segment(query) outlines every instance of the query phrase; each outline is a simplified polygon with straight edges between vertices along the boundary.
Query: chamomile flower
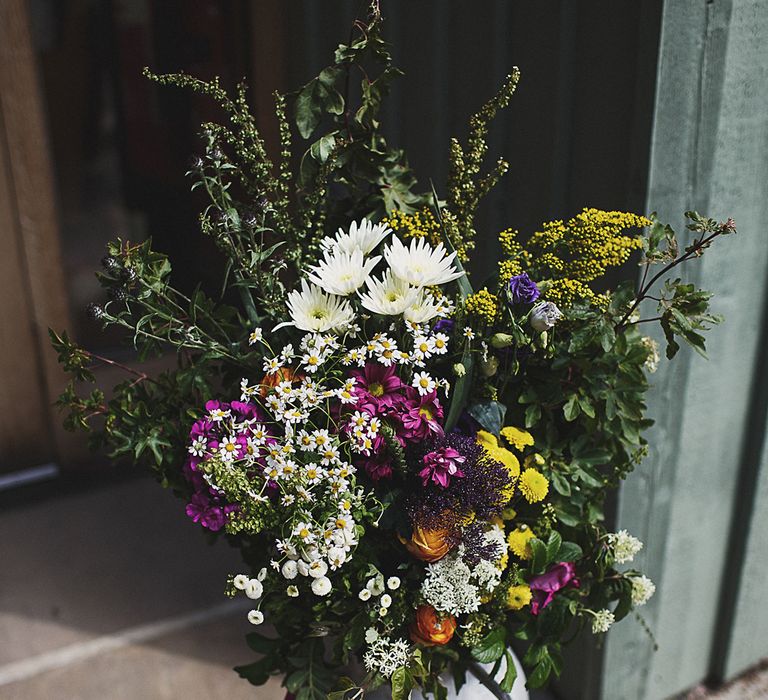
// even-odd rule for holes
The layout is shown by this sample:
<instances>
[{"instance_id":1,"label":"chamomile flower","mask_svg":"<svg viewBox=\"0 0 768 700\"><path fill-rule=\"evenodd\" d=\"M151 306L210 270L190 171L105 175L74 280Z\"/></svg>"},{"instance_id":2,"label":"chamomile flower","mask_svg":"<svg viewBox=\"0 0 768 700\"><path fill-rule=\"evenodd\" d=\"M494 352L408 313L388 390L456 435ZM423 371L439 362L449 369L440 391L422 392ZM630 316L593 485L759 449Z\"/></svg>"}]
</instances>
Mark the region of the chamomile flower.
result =
<instances>
[{"instance_id":1,"label":"chamomile flower","mask_svg":"<svg viewBox=\"0 0 768 700\"><path fill-rule=\"evenodd\" d=\"M230 409L224 410L217 408L209 411L208 415L208 419L212 422L216 423L221 422L226 418L228 418L232 415Z\"/></svg>"},{"instance_id":2,"label":"chamomile flower","mask_svg":"<svg viewBox=\"0 0 768 700\"><path fill-rule=\"evenodd\" d=\"M300 522L293 528L293 535L296 535L304 543L311 543L315 541L316 537L312 530L311 525L305 522Z\"/></svg>"},{"instance_id":3,"label":"chamomile flower","mask_svg":"<svg viewBox=\"0 0 768 700\"><path fill-rule=\"evenodd\" d=\"M381 279L370 277L366 283L367 291L360 296L362 306L373 313L387 316L400 315L417 301L419 294L419 290L393 274L391 270L387 270Z\"/></svg>"},{"instance_id":4,"label":"chamomile flower","mask_svg":"<svg viewBox=\"0 0 768 700\"><path fill-rule=\"evenodd\" d=\"M449 338L446 334L442 333L437 333L432 337L433 345L433 350L434 354L438 355L447 354Z\"/></svg>"},{"instance_id":5,"label":"chamomile flower","mask_svg":"<svg viewBox=\"0 0 768 700\"><path fill-rule=\"evenodd\" d=\"M197 437L188 448L188 452L193 456L202 457L206 454L207 438L203 437Z\"/></svg>"},{"instance_id":6,"label":"chamomile flower","mask_svg":"<svg viewBox=\"0 0 768 700\"><path fill-rule=\"evenodd\" d=\"M262 341L263 339L263 332L261 328L257 327L252 331L249 335L248 341L249 345L253 345Z\"/></svg>"},{"instance_id":7,"label":"chamomile flower","mask_svg":"<svg viewBox=\"0 0 768 700\"><path fill-rule=\"evenodd\" d=\"M385 237L391 233L391 229L383 224L374 224L364 217L359 223L353 221L347 233L340 228L335 237L326 237L321 242L321 247L326 250L338 250L349 253L359 250L363 255L367 255L378 246Z\"/></svg>"},{"instance_id":8,"label":"chamomile flower","mask_svg":"<svg viewBox=\"0 0 768 700\"><path fill-rule=\"evenodd\" d=\"M420 395L426 395L434 391L437 385L434 379L426 372L415 372L412 382L412 385L417 389Z\"/></svg>"},{"instance_id":9,"label":"chamomile flower","mask_svg":"<svg viewBox=\"0 0 768 700\"><path fill-rule=\"evenodd\" d=\"M232 461L238 458L241 448L235 437L227 436L222 439L219 449L219 453L224 461Z\"/></svg>"},{"instance_id":10,"label":"chamomile flower","mask_svg":"<svg viewBox=\"0 0 768 700\"><path fill-rule=\"evenodd\" d=\"M455 270L452 265L456 252L448 254L442 244L433 248L424 238L413 238L407 248L398 238L393 237L390 244L385 248L384 255L394 275L412 285L416 287L421 287L433 285L441 285L457 279L466 273Z\"/></svg>"},{"instance_id":11,"label":"chamomile flower","mask_svg":"<svg viewBox=\"0 0 768 700\"><path fill-rule=\"evenodd\" d=\"M380 260L381 256L375 256L365 260L361 249L348 253L337 249L332 253L326 252L323 260L317 265L310 268L311 272L308 276L308 280L325 291L340 296L347 296L354 293L365 283L373 269Z\"/></svg>"},{"instance_id":12,"label":"chamomile flower","mask_svg":"<svg viewBox=\"0 0 768 700\"><path fill-rule=\"evenodd\" d=\"M279 358L275 357L276 358L265 358L262 367L264 372L268 375L272 375L278 372L282 368L282 364Z\"/></svg>"},{"instance_id":13,"label":"chamomile flower","mask_svg":"<svg viewBox=\"0 0 768 700\"><path fill-rule=\"evenodd\" d=\"M299 330L323 332L342 330L354 321L354 312L348 302L335 296L324 293L322 289L314 285L310 285L306 280L301 280L301 290L294 290L288 294L287 305L292 320L277 325L275 329L294 324Z\"/></svg>"},{"instance_id":14,"label":"chamomile flower","mask_svg":"<svg viewBox=\"0 0 768 700\"><path fill-rule=\"evenodd\" d=\"M471 340L470 341L475 339L476 335L474 331L471 327L468 326L464 328L463 332L463 336L469 340Z\"/></svg>"}]
</instances>

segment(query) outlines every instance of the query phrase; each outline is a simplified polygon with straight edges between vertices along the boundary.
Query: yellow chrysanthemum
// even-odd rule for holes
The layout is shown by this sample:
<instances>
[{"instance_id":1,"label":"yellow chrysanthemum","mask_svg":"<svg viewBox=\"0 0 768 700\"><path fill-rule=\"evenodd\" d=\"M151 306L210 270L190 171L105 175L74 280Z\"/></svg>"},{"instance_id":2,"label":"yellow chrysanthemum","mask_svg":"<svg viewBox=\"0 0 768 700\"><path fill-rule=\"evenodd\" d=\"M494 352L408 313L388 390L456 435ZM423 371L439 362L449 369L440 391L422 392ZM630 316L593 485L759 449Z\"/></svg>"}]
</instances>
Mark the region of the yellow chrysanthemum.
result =
<instances>
[{"instance_id":1,"label":"yellow chrysanthemum","mask_svg":"<svg viewBox=\"0 0 768 700\"><path fill-rule=\"evenodd\" d=\"M536 469L528 468L523 471L519 481L519 487L521 492L529 503L535 503L543 500L548 493L549 485L548 479Z\"/></svg>"},{"instance_id":2,"label":"yellow chrysanthemum","mask_svg":"<svg viewBox=\"0 0 768 700\"><path fill-rule=\"evenodd\" d=\"M514 447L519 450L523 450L525 446L531 446L534 444L534 440L531 434L524 430L511 426L501 429L501 435Z\"/></svg>"},{"instance_id":3,"label":"yellow chrysanthemum","mask_svg":"<svg viewBox=\"0 0 768 700\"><path fill-rule=\"evenodd\" d=\"M521 559L526 560L530 559L532 555L532 550L528 542L536 536L533 532L527 525L522 525L510 533L507 540L510 551Z\"/></svg>"},{"instance_id":4,"label":"yellow chrysanthemum","mask_svg":"<svg viewBox=\"0 0 768 700\"><path fill-rule=\"evenodd\" d=\"M497 438L492 434L483 430L477 432L477 440L479 444L483 446L488 453L493 459L502 463L506 468L512 479L517 479L520 474L520 463L516 456L510 451L505 448L500 446Z\"/></svg>"},{"instance_id":5,"label":"yellow chrysanthemum","mask_svg":"<svg viewBox=\"0 0 768 700\"><path fill-rule=\"evenodd\" d=\"M519 610L529 604L532 598L531 588L525 584L511 586L507 591L506 604L507 609L514 610Z\"/></svg>"},{"instance_id":6,"label":"yellow chrysanthemum","mask_svg":"<svg viewBox=\"0 0 768 700\"><path fill-rule=\"evenodd\" d=\"M508 565L509 561L509 555L506 549L502 556L498 562L497 567L501 572L505 571Z\"/></svg>"}]
</instances>

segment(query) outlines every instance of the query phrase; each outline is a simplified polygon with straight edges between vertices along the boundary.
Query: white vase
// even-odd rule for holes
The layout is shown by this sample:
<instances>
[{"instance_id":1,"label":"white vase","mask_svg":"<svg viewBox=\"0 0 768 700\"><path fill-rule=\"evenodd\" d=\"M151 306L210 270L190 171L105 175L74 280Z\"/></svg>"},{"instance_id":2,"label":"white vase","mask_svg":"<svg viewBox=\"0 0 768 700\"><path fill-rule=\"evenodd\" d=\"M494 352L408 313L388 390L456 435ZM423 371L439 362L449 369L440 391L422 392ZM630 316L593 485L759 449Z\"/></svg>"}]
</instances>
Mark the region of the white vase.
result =
<instances>
[{"instance_id":1,"label":"white vase","mask_svg":"<svg viewBox=\"0 0 768 700\"><path fill-rule=\"evenodd\" d=\"M452 677L444 678L443 683L448 689L447 700L495 700L495 695L482 684L478 678L468 671L466 677L466 681L457 694ZM512 689L508 696L512 700L529 700L529 695L526 686L526 678L522 667L516 655L510 650L517 672L517 676ZM494 679L499 682L503 679L506 672L506 656L502 660L499 670ZM411 700L427 700L419 690L414 690L411 695ZM482 667L489 675L493 669L493 664L483 664Z\"/></svg>"}]
</instances>

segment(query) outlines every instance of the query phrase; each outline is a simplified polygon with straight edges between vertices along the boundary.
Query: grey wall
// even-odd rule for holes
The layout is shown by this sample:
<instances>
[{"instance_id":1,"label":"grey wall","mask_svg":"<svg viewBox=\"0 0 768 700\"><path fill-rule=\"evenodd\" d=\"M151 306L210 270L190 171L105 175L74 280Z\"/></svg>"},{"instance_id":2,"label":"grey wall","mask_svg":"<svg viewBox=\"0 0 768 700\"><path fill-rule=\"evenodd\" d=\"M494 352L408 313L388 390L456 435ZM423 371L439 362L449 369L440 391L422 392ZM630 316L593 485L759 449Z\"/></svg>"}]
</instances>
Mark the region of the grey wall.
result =
<instances>
[{"instance_id":1,"label":"grey wall","mask_svg":"<svg viewBox=\"0 0 768 700\"><path fill-rule=\"evenodd\" d=\"M764 534L768 519L768 457L764 443L766 408L766 295L768 291L768 241L763 224L768 214L768 4L763 0L669 0L664 7L647 203L669 221L682 224L680 212L692 207L721 219L733 215L741 232L690 266L685 275L716 292L715 311L726 315L726 323L709 335L709 363L687 351L657 375L649 412L658 422L650 434L652 453L621 490L619 522L647 543L639 562L657 582L658 594L643 612L660 645L655 654L640 627L622 623L607 638L602 697L610 700L665 698L708 677L717 680L732 676L768 654L768 612L763 591L768 572L768 555Z\"/></svg>"}]
</instances>

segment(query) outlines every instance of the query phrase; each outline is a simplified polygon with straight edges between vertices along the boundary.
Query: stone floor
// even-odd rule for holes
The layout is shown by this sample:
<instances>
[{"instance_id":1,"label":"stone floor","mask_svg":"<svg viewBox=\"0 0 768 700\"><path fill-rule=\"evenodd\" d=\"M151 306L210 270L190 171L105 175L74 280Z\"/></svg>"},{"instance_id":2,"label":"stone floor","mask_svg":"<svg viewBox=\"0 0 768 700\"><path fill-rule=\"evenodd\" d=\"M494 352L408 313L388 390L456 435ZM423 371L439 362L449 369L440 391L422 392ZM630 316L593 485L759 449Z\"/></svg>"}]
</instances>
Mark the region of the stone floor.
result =
<instances>
[{"instance_id":1,"label":"stone floor","mask_svg":"<svg viewBox=\"0 0 768 700\"><path fill-rule=\"evenodd\" d=\"M0 518L0 700L207 700L212 697L226 697L230 700L278 700L284 696L278 683L257 689L238 678L231 668L252 658L242 638L249 628L241 604L226 601L222 593L226 574L238 569L238 555L222 543L210 548L198 529L185 517L180 503L150 480L138 479L24 505L3 508Z\"/></svg>"}]
</instances>

